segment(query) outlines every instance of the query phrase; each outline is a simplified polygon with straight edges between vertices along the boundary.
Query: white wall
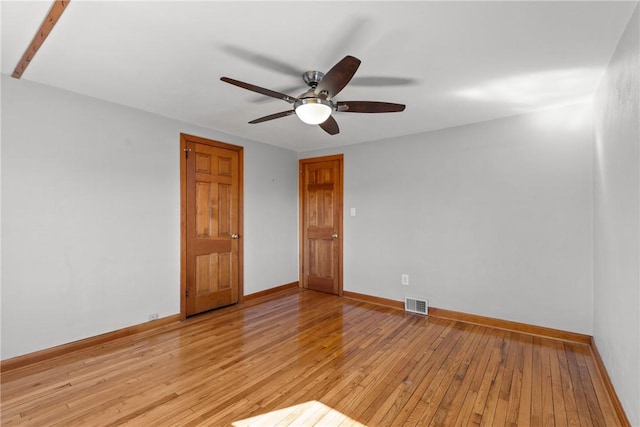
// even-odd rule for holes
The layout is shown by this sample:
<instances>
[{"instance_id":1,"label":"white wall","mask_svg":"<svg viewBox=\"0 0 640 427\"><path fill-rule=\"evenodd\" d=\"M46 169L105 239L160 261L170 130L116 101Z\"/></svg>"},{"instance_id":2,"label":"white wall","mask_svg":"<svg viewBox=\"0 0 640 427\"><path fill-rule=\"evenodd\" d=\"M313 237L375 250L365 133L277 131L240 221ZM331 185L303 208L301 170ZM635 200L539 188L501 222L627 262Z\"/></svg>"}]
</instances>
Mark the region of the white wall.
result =
<instances>
[{"instance_id":1,"label":"white wall","mask_svg":"<svg viewBox=\"0 0 640 427\"><path fill-rule=\"evenodd\" d=\"M573 106L390 140L347 146L341 149L301 153L302 158L341 152L345 153L344 224L344 290L404 301L405 295L427 297L431 306L588 334L592 332L592 186L593 140L590 104ZM410 274L410 286L401 286L401 273ZM356 207L356 217L348 216L351 207Z\"/></svg>"},{"instance_id":2,"label":"white wall","mask_svg":"<svg viewBox=\"0 0 640 427\"><path fill-rule=\"evenodd\" d=\"M620 399L632 425L640 426L640 128L640 19L637 7L617 47L597 94L595 113L596 145L594 187L594 339Z\"/></svg>"},{"instance_id":3,"label":"white wall","mask_svg":"<svg viewBox=\"0 0 640 427\"><path fill-rule=\"evenodd\" d=\"M297 153L254 142L77 94L2 75L2 359L24 354L147 321L149 313L157 313L162 317L179 313L180 225L179 162L179 136L181 132L219 140L245 147L245 263L245 295L297 280Z\"/></svg>"},{"instance_id":4,"label":"white wall","mask_svg":"<svg viewBox=\"0 0 640 427\"><path fill-rule=\"evenodd\" d=\"M245 257L245 295L293 282L298 280L298 176L297 153L265 144L252 144L249 148L245 148L245 229L244 253ZM248 187L251 182L250 192Z\"/></svg>"}]
</instances>

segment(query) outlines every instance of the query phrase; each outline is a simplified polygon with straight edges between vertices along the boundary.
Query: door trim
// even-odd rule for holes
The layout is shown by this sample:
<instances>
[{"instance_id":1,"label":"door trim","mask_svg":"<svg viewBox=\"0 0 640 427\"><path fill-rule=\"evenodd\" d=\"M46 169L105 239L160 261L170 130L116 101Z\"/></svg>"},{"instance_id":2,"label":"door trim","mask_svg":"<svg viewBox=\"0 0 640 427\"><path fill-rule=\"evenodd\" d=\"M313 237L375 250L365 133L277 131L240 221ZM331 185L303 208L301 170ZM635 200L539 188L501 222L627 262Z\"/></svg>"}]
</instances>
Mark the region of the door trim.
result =
<instances>
[{"instance_id":1,"label":"door trim","mask_svg":"<svg viewBox=\"0 0 640 427\"><path fill-rule=\"evenodd\" d=\"M192 142L238 152L239 169L238 167L239 179L239 206L238 227L240 236L244 236L243 229L243 203L244 199L243 192L243 147L182 133L180 135L180 207L181 211L180 228L180 319L184 321L187 317L187 307L185 295L187 287L186 280L187 273L186 268L187 249L186 240L187 235L186 231L187 223L186 217L187 195L187 177L186 146L188 142ZM239 258L238 263L238 303L244 302L243 272L243 237L239 242L238 254Z\"/></svg>"},{"instance_id":2,"label":"door trim","mask_svg":"<svg viewBox=\"0 0 640 427\"><path fill-rule=\"evenodd\" d=\"M300 159L299 162L299 259L299 287L303 289L304 278L303 274L304 264L304 250L305 246L304 237L304 205L303 201L304 193L304 181L302 173L305 164L327 161L339 161L340 166L339 175L340 182L338 206L339 215L338 228L338 232L339 236L338 241L339 249L338 264L338 295L343 297L343 219L344 215L343 211L344 181L344 154L337 154L328 156Z\"/></svg>"}]
</instances>

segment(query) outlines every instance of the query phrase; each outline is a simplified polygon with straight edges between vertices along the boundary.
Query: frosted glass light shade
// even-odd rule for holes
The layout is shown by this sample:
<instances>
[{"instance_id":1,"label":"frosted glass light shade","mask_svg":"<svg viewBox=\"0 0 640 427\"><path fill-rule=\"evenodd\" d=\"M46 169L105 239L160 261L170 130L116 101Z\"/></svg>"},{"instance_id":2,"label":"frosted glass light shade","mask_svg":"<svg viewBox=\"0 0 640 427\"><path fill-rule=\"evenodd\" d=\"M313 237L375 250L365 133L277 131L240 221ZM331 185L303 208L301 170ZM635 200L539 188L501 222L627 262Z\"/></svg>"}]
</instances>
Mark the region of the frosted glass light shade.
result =
<instances>
[{"instance_id":1,"label":"frosted glass light shade","mask_svg":"<svg viewBox=\"0 0 640 427\"><path fill-rule=\"evenodd\" d=\"M303 99L297 102L295 106L295 112L300 119L305 123L313 125L322 123L328 119L331 114L332 109L329 101L327 101L317 98L309 98L307 99Z\"/></svg>"}]
</instances>

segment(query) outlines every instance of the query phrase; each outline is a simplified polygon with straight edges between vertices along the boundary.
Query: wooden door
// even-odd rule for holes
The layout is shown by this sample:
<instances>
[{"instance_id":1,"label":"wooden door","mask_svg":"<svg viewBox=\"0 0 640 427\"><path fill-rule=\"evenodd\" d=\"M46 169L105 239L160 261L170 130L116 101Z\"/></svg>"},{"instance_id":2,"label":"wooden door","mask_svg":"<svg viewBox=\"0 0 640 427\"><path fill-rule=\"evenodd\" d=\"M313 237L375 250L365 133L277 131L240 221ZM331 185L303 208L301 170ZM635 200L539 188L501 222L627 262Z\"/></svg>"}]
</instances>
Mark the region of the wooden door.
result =
<instances>
[{"instance_id":1,"label":"wooden door","mask_svg":"<svg viewBox=\"0 0 640 427\"><path fill-rule=\"evenodd\" d=\"M300 260L301 268L300 275L301 287L335 294L342 295L342 204L343 189L342 185L343 169L343 155L300 160L300 181L301 253Z\"/></svg>"},{"instance_id":2,"label":"wooden door","mask_svg":"<svg viewBox=\"0 0 640 427\"><path fill-rule=\"evenodd\" d=\"M183 263L184 292L183 297L183 317L239 302L241 294L241 255L242 251L241 238L241 193L242 148L186 135L182 135L183 157L184 162L183 237L185 253Z\"/></svg>"}]
</instances>

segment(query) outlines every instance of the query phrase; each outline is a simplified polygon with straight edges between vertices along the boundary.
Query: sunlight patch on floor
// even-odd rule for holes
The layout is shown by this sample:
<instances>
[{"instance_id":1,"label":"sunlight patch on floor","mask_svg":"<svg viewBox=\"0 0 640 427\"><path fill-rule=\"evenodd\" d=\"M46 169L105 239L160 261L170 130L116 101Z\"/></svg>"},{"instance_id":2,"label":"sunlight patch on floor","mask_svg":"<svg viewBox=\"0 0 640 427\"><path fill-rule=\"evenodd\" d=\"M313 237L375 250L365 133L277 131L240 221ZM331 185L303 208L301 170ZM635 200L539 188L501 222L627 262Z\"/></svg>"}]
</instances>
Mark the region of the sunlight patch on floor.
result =
<instances>
[{"instance_id":1,"label":"sunlight patch on floor","mask_svg":"<svg viewBox=\"0 0 640 427\"><path fill-rule=\"evenodd\" d=\"M322 427L344 426L347 427L366 427L366 426L331 408L317 401L310 401L304 403L281 409L232 423L233 427L284 426L302 426L307 427L311 426Z\"/></svg>"}]
</instances>

